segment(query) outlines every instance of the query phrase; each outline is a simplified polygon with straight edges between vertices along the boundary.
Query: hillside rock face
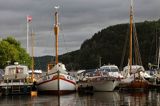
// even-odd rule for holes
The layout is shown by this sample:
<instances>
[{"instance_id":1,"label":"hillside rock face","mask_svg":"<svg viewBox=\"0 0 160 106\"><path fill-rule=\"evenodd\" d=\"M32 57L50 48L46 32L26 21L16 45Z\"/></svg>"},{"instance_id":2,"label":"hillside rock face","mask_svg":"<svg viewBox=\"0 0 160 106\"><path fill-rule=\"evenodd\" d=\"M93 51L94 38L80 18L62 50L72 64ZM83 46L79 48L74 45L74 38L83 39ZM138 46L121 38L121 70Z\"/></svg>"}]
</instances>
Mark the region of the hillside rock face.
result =
<instances>
[{"instance_id":1,"label":"hillside rock face","mask_svg":"<svg viewBox=\"0 0 160 106\"><path fill-rule=\"evenodd\" d=\"M110 27L103 29L92 36L92 38L85 40L81 46L80 49L72 52L61 55L59 59L65 64L68 70L75 69L73 70L80 69L87 69L98 68L100 59L101 59L101 64L114 64L120 66L121 63L123 68L123 66L127 65L128 59L128 52L129 24L120 24L118 25L110 26ZM160 20L157 21L148 21L137 23L135 24L136 28L137 35L139 43L139 47L141 55L143 66L148 69L148 62L155 63L156 53L156 46L158 42L158 37L160 34ZM41 66L42 64L44 65L46 61L43 61L47 59L41 57ZM123 65L121 61L124 54L124 56L124 60ZM49 57L46 58L49 60ZM124 52L126 49L125 54Z\"/></svg>"}]
</instances>

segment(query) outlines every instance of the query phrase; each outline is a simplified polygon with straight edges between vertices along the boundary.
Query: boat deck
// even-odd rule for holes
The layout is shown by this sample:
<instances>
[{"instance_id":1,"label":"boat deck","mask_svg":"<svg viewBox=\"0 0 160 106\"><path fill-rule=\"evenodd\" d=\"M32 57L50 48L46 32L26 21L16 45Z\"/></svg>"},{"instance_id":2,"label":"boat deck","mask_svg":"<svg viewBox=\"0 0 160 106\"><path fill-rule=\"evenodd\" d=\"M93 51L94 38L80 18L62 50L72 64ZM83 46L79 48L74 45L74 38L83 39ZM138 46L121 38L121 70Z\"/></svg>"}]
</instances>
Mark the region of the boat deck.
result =
<instances>
[{"instance_id":1,"label":"boat deck","mask_svg":"<svg viewBox=\"0 0 160 106\"><path fill-rule=\"evenodd\" d=\"M23 86L25 85L30 86L34 84L32 83L27 83L21 82L17 82L5 83L1 82L3 83L0 83L0 87L13 86Z\"/></svg>"},{"instance_id":2,"label":"boat deck","mask_svg":"<svg viewBox=\"0 0 160 106\"><path fill-rule=\"evenodd\" d=\"M16 94L29 94L32 88L33 84L33 83L19 82L7 82L9 83L5 82L1 82L0 85L0 90L1 90L3 95Z\"/></svg>"}]
</instances>

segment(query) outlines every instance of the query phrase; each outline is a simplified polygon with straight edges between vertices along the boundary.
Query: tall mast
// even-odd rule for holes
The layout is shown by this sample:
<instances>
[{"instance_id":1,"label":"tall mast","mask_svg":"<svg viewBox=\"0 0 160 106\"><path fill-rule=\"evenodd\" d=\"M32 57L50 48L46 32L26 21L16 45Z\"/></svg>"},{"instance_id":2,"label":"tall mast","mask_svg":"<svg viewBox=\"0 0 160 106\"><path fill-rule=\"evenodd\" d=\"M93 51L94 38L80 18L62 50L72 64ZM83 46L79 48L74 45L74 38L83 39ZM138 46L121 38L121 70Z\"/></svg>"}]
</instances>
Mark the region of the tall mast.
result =
<instances>
[{"instance_id":1,"label":"tall mast","mask_svg":"<svg viewBox=\"0 0 160 106\"><path fill-rule=\"evenodd\" d=\"M99 60L99 67L101 67L101 61L102 57L100 55Z\"/></svg>"},{"instance_id":2,"label":"tall mast","mask_svg":"<svg viewBox=\"0 0 160 106\"><path fill-rule=\"evenodd\" d=\"M55 23L54 27L55 39L55 46L56 58L55 61L57 65L58 62L58 40L59 30L58 17L58 8L60 7L55 7L56 10L55 15Z\"/></svg>"},{"instance_id":3,"label":"tall mast","mask_svg":"<svg viewBox=\"0 0 160 106\"><path fill-rule=\"evenodd\" d=\"M131 0L130 9L130 41L129 48L130 46L129 53L129 62L130 70L129 71L131 72L132 58L132 40L133 28L133 24L132 26L133 22L133 5L132 0Z\"/></svg>"},{"instance_id":4,"label":"tall mast","mask_svg":"<svg viewBox=\"0 0 160 106\"><path fill-rule=\"evenodd\" d=\"M29 45L28 47L29 43L28 41L29 37L29 28L30 30L29 25L32 21L32 17L28 15L27 16L27 41L26 50L28 54L29 52Z\"/></svg>"},{"instance_id":5,"label":"tall mast","mask_svg":"<svg viewBox=\"0 0 160 106\"><path fill-rule=\"evenodd\" d=\"M158 46L158 63L157 61L158 65L157 63L157 69L159 69L160 59L160 38L159 36L158 44L159 48Z\"/></svg>"},{"instance_id":6,"label":"tall mast","mask_svg":"<svg viewBox=\"0 0 160 106\"><path fill-rule=\"evenodd\" d=\"M33 82L34 80L34 33L31 32L32 45L32 73L31 78Z\"/></svg>"},{"instance_id":7,"label":"tall mast","mask_svg":"<svg viewBox=\"0 0 160 106\"><path fill-rule=\"evenodd\" d=\"M29 31L29 23L27 19L27 46L26 49L28 54L29 52L29 48L28 43L29 45L28 41Z\"/></svg>"}]
</instances>

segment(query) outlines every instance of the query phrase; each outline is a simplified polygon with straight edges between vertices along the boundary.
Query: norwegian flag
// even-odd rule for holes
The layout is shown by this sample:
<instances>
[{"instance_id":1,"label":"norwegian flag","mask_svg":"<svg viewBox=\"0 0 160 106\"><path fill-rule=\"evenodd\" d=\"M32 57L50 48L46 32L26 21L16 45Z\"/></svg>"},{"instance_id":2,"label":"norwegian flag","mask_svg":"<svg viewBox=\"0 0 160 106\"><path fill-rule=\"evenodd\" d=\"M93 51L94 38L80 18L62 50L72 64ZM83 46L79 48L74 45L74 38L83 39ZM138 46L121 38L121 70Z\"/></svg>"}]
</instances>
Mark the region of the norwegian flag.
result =
<instances>
[{"instance_id":1,"label":"norwegian flag","mask_svg":"<svg viewBox=\"0 0 160 106\"><path fill-rule=\"evenodd\" d=\"M32 20L32 16L27 16L27 22L31 22Z\"/></svg>"}]
</instances>

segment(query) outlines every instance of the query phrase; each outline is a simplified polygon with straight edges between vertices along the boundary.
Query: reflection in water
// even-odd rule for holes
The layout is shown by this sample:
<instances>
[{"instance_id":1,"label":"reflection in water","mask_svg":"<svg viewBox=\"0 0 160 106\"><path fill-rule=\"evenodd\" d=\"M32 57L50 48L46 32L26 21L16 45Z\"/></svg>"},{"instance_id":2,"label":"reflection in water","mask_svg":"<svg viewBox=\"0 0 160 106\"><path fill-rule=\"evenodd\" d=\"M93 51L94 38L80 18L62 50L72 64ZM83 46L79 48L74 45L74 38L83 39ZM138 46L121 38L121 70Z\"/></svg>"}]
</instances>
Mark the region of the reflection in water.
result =
<instances>
[{"instance_id":1,"label":"reflection in water","mask_svg":"<svg viewBox=\"0 0 160 106\"><path fill-rule=\"evenodd\" d=\"M128 106L160 106L160 93L155 90L156 91L141 92L127 93L119 93L121 97L121 105Z\"/></svg>"},{"instance_id":2,"label":"reflection in water","mask_svg":"<svg viewBox=\"0 0 160 106\"><path fill-rule=\"evenodd\" d=\"M133 92L135 93L131 92L133 93L125 93L121 94L121 100L122 102L123 100L122 105L133 106L145 106L148 96L148 92L145 93L141 92Z\"/></svg>"},{"instance_id":3,"label":"reflection in water","mask_svg":"<svg viewBox=\"0 0 160 106\"><path fill-rule=\"evenodd\" d=\"M132 93L120 92L116 91L118 92L96 92L92 95L85 95L81 96L77 94L79 93L74 93L69 95L65 95L61 96L58 98L58 96L50 95L38 95L38 97L30 97L30 95L21 95L5 96L1 96L0 99L0 106L160 106L160 92L154 91L150 91L143 93Z\"/></svg>"},{"instance_id":4,"label":"reflection in water","mask_svg":"<svg viewBox=\"0 0 160 106\"><path fill-rule=\"evenodd\" d=\"M111 106L109 105L114 106L119 106L120 98L120 96L118 92L97 92L94 94L94 98L97 103L98 101L100 105L106 105Z\"/></svg>"}]
</instances>

